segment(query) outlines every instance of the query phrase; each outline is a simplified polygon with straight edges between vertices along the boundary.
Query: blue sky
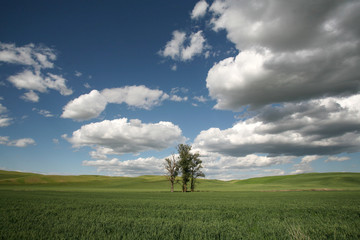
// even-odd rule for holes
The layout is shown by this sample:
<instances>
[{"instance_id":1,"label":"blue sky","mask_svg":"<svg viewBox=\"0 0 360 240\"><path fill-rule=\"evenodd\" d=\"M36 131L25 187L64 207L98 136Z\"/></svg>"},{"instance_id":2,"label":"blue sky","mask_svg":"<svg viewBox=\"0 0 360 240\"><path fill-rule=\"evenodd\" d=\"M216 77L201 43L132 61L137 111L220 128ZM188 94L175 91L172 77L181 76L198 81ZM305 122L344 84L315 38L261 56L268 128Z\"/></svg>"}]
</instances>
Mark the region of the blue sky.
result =
<instances>
[{"instance_id":1,"label":"blue sky","mask_svg":"<svg viewBox=\"0 0 360 240\"><path fill-rule=\"evenodd\" d=\"M200 153L207 178L232 179L311 172L350 171L359 172L360 132L360 73L360 32L358 26L360 5L358 1L320 1L315 4L310 1L260 1L216 0L186 1L168 0L164 1L108 1L101 3L94 1L79 2L75 1L1 1L0 12L0 169L51 174L96 174L130 176L163 173L162 161L174 152L178 143L192 144L193 150Z\"/></svg>"}]
</instances>

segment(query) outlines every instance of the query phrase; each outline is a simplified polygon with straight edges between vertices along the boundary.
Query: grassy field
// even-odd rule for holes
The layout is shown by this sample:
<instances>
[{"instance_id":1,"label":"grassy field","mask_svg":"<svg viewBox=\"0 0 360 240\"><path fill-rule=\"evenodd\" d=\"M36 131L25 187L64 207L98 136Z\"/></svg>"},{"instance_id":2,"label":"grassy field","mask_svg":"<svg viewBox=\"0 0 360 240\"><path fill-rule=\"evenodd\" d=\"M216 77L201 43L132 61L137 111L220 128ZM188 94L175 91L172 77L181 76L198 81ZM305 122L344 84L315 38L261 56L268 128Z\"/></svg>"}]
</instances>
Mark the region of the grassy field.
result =
<instances>
[{"instance_id":1,"label":"grassy field","mask_svg":"<svg viewBox=\"0 0 360 240\"><path fill-rule=\"evenodd\" d=\"M25 173L7 172L0 172L0 239L360 239L360 205L359 174L353 173L310 174L303 175L259 178L225 182L213 180L205 180L199 186L200 192L191 193L169 192L169 187L163 177L147 176L136 178L115 178L99 176L48 176ZM340 191L308 191L313 189L322 190L326 189L344 189ZM307 191L298 191L305 188Z\"/></svg>"},{"instance_id":2,"label":"grassy field","mask_svg":"<svg viewBox=\"0 0 360 240\"><path fill-rule=\"evenodd\" d=\"M142 176L134 178L126 177L112 177L91 175L75 176L44 175L29 173L4 171L0 171L0 189L35 190L70 191L108 191L112 192L117 191L132 191L136 192L161 191L169 191L170 187L168 182L164 176ZM360 190L360 173L311 173L307 174L278 176L255 178L244 180L221 181L217 180L199 179L199 183L197 189L199 191L268 191L293 190ZM175 190L180 191L180 185L176 185Z\"/></svg>"}]
</instances>

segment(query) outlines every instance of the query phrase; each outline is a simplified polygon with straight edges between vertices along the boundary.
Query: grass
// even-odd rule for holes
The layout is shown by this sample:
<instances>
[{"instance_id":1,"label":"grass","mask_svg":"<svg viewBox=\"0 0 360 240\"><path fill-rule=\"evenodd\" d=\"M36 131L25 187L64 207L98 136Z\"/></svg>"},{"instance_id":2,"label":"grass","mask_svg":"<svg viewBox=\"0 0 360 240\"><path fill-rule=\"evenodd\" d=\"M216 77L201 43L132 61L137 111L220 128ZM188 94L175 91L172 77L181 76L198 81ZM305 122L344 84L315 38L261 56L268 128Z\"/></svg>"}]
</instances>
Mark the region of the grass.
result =
<instances>
[{"instance_id":1,"label":"grass","mask_svg":"<svg viewBox=\"0 0 360 240\"><path fill-rule=\"evenodd\" d=\"M202 192L195 193L139 192L63 192L41 191L15 191L1 190L0 195L0 211L1 215L0 234L0 239L356 239L360 238L360 193L351 191L341 192Z\"/></svg>"},{"instance_id":2,"label":"grass","mask_svg":"<svg viewBox=\"0 0 360 240\"><path fill-rule=\"evenodd\" d=\"M35 190L81 191L127 191L141 192L148 191L169 191L170 187L164 176L142 176L134 178L126 177L112 177L91 175L73 176L42 175L38 174L3 171L0 171L0 189ZM311 173L307 174L255 178L244 180L237 180L227 181L200 179L197 190L202 191L269 191L292 190L360 190L360 173ZM176 185L175 191L180 191L180 185Z\"/></svg>"},{"instance_id":3,"label":"grass","mask_svg":"<svg viewBox=\"0 0 360 240\"><path fill-rule=\"evenodd\" d=\"M309 174L259 178L232 181L202 180L198 189L202 191L193 193L169 192L169 186L162 176L144 176L136 178L127 178L96 176L51 176L28 173L7 172L0 171L0 239L360 239L360 173L341 173ZM327 188L343 191L310 191Z\"/></svg>"}]
</instances>

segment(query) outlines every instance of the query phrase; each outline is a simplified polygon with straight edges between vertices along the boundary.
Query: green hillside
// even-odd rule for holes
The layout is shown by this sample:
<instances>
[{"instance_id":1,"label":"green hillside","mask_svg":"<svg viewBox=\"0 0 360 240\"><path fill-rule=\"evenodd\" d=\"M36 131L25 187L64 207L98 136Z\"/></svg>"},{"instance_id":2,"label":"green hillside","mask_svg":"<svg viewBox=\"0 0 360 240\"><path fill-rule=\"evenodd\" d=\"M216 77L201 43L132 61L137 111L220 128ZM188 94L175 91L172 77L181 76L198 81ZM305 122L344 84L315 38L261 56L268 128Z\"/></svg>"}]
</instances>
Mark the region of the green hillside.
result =
<instances>
[{"instance_id":1,"label":"green hillside","mask_svg":"<svg viewBox=\"0 0 360 240\"><path fill-rule=\"evenodd\" d=\"M75 191L169 191L169 185L164 176L154 176L126 177L113 177L94 175L66 176L58 175L45 175L30 173L7 171L0 171L0 189L36 190ZM316 190L360 190L360 173L308 173L308 174L276 176L227 181L200 179L197 190L200 191L279 191ZM180 185L176 185L175 191L180 191Z\"/></svg>"}]
</instances>

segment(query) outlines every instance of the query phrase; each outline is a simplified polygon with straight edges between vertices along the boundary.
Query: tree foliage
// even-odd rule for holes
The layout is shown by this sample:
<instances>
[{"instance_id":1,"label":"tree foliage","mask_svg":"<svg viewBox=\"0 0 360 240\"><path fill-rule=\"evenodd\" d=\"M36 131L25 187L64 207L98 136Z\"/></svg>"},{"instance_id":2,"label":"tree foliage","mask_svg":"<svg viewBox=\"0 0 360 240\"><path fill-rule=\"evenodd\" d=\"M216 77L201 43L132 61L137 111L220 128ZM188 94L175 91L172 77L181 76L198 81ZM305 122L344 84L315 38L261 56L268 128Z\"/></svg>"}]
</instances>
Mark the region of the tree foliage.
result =
<instances>
[{"instance_id":1,"label":"tree foliage","mask_svg":"<svg viewBox=\"0 0 360 240\"><path fill-rule=\"evenodd\" d=\"M196 183L196 179L199 177L205 177L204 173L201 171L202 165L201 166L202 161L199 158L199 153L194 153L196 154L191 153L191 146L189 145L183 144L179 144L177 147L178 152L179 156L178 164L181 171L182 185L182 190L183 192L187 192L188 188L188 184L190 180L190 187L191 191L195 190Z\"/></svg>"},{"instance_id":2,"label":"tree foliage","mask_svg":"<svg viewBox=\"0 0 360 240\"><path fill-rule=\"evenodd\" d=\"M172 155L171 158L166 158L165 161L164 166L166 170L166 174L167 178L170 182L171 186L171 192L175 191L174 190L174 184L177 182L176 177L178 176L179 170L179 166L176 160L174 155Z\"/></svg>"}]
</instances>

